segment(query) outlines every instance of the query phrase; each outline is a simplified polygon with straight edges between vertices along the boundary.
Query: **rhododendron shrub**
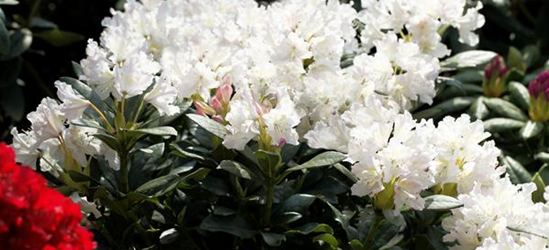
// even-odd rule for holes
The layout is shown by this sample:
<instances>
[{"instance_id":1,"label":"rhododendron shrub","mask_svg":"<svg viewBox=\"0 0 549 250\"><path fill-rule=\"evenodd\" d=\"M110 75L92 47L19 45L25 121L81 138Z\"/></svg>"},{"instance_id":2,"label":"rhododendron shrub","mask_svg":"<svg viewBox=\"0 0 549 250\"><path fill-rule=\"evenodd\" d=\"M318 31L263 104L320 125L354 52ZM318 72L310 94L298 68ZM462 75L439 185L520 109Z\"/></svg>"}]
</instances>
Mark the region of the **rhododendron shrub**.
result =
<instances>
[{"instance_id":1,"label":"rhododendron shrub","mask_svg":"<svg viewBox=\"0 0 549 250\"><path fill-rule=\"evenodd\" d=\"M93 235L79 224L83 218L79 206L54 189L46 186L46 180L30 168L16 164L14 151L5 144L0 144L0 249L41 249L45 250L64 249L90 250L96 248L93 239Z\"/></svg>"},{"instance_id":2,"label":"rhododendron shrub","mask_svg":"<svg viewBox=\"0 0 549 250\"><path fill-rule=\"evenodd\" d=\"M484 24L481 1L471 4L462 0L402 1L362 1L360 8L333 0L285 0L262 6L250 0L180 1L147 0L127 2L124 12L115 12L103 22L105 30L98 41L89 40L86 58L74 66L79 79L65 77L56 83L59 101L47 97L29 116L30 130L12 130L18 160L49 176L72 193L101 233L101 242L114 248L258 249L262 248L391 249L469 249L499 246L548 246L546 235L535 233L538 220L516 219L522 212L534 211L546 216L547 206L527 198L535 190L532 184L518 186L510 182L505 167L499 165L500 152L481 121L466 114L442 119L416 119L444 112L425 108L435 101L436 93L455 82L450 76L464 68L481 67L494 58L495 53L475 50L454 54L441 40L447 30L458 32L460 42L473 46L479 42L475 31ZM506 85L501 77L500 61L485 66L492 76L484 84L498 91ZM484 211L484 207L498 207L500 203L510 207L504 211Z\"/></svg>"}]
</instances>

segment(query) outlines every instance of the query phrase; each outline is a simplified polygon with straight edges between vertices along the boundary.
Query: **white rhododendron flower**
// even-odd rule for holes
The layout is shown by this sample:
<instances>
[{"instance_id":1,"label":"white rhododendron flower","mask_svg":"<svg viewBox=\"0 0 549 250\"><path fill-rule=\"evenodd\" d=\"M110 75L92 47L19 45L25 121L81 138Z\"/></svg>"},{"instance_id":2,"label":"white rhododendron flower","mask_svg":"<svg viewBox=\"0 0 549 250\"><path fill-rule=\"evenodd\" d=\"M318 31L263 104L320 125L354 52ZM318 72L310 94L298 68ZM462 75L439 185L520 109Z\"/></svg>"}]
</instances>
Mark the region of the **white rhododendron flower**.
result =
<instances>
[{"instance_id":1,"label":"white rhododendron flower","mask_svg":"<svg viewBox=\"0 0 549 250\"><path fill-rule=\"evenodd\" d=\"M90 106L90 102L81 95L74 90L71 86L61 81L56 81L55 85L58 90L57 94L59 98L62 102L61 106L61 110L68 119L75 119L80 118L85 110Z\"/></svg>"},{"instance_id":2,"label":"white rhododendron flower","mask_svg":"<svg viewBox=\"0 0 549 250\"><path fill-rule=\"evenodd\" d=\"M493 185L487 187L479 183L476 184L471 192L467 194L459 194L458 199L464 203L463 207L452 210L452 216L445 218L442 223L443 228L450 233L443 237L445 242L453 242L457 243L451 249L493 249L544 249L548 247L549 242L545 239L533 235L517 233L508 229L518 227L535 228L540 232L547 232L549 228L546 222L549 217L549 212L543 203L532 203L532 193L537 189L534 183L513 185L507 177L500 179L494 180Z\"/></svg>"}]
</instances>

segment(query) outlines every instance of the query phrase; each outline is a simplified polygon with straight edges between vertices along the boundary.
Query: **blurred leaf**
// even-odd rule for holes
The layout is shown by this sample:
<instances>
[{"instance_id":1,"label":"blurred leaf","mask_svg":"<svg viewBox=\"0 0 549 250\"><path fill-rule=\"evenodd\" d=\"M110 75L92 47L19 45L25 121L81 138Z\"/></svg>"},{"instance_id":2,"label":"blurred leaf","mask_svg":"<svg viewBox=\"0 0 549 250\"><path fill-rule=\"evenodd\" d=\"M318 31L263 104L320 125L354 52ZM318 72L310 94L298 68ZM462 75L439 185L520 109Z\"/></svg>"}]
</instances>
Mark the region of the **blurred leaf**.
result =
<instances>
[{"instance_id":1,"label":"blurred leaf","mask_svg":"<svg viewBox=\"0 0 549 250\"><path fill-rule=\"evenodd\" d=\"M463 206L463 203L457 199L453 197L444 195L433 195L425 198L425 209L430 210L448 210L461 207Z\"/></svg>"},{"instance_id":2,"label":"blurred leaf","mask_svg":"<svg viewBox=\"0 0 549 250\"><path fill-rule=\"evenodd\" d=\"M510 179L513 184L518 184L527 183L531 181L532 179L532 175L517 161L511 157L509 156L504 156L506 157L502 157L502 162L504 167L505 166L509 175Z\"/></svg>"},{"instance_id":3,"label":"blurred leaf","mask_svg":"<svg viewBox=\"0 0 549 250\"><path fill-rule=\"evenodd\" d=\"M17 5L19 2L15 0L0 0L0 5Z\"/></svg>"},{"instance_id":4,"label":"blurred leaf","mask_svg":"<svg viewBox=\"0 0 549 250\"><path fill-rule=\"evenodd\" d=\"M507 61L508 67L517 69L517 70L523 74L526 71L527 65L523 57L521 52L516 48L511 46L509 49Z\"/></svg>"},{"instance_id":5,"label":"blurred leaf","mask_svg":"<svg viewBox=\"0 0 549 250\"><path fill-rule=\"evenodd\" d=\"M0 19L0 55L4 55L8 53L9 53L10 48L10 44L9 35L8 31L4 23L4 20ZM2 11L2 15L3 17L3 13ZM1 13L1 9L0 11Z\"/></svg>"},{"instance_id":6,"label":"blurred leaf","mask_svg":"<svg viewBox=\"0 0 549 250\"><path fill-rule=\"evenodd\" d=\"M481 82L484 78L484 73L482 70L472 69L468 69L459 72L452 77L453 78L464 83L470 83Z\"/></svg>"},{"instance_id":7,"label":"blurred leaf","mask_svg":"<svg viewBox=\"0 0 549 250\"><path fill-rule=\"evenodd\" d=\"M484 64L493 59L497 54L491 51L471 50L460 53L445 60L440 63L440 66L444 68L459 68L474 67L479 65Z\"/></svg>"},{"instance_id":8,"label":"blurred leaf","mask_svg":"<svg viewBox=\"0 0 549 250\"><path fill-rule=\"evenodd\" d=\"M162 126L164 127L149 128L145 128L133 130L129 131L133 134L143 135L148 134L146 135L166 136L177 136L178 134L174 127L167 126Z\"/></svg>"},{"instance_id":9,"label":"blurred leaf","mask_svg":"<svg viewBox=\"0 0 549 250\"><path fill-rule=\"evenodd\" d=\"M188 114L187 116L194 122L207 131L218 137L222 139L227 135L227 132L223 125L207 117L201 115L193 114Z\"/></svg>"},{"instance_id":10,"label":"blurred leaf","mask_svg":"<svg viewBox=\"0 0 549 250\"><path fill-rule=\"evenodd\" d=\"M232 161L228 160L223 160L219 165L217 168L218 169L224 170L238 177L250 180L252 179L250 172L245 166L237 162Z\"/></svg>"},{"instance_id":11,"label":"blurred leaf","mask_svg":"<svg viewBox=\"0 0 549 250\"><path fill-rule=\"evenodd\" d=\"M52 29L50 30L42 31L35 33L35 36L41 39L54 46L61 47L69 45L77 42L84 41L85 37L79 34L73 32L65 31L57 29Z\"/></svg>"},{"instance_id":12,"label":"blurred leaf","mask_svg":"<svg viewBox=\"0 0 549 250\"><path fill-rule=\"evenodd\" d=\"M544 124L540 122L536 122L532 121L529 120L525 125L520 131L519 133L521 138L525 139L526 140L534 137L538 135L542 132L544 128Z\"/></svg>"},{"instance_id":13,"label":"blurred leaf","mask_svg":"<svg viewBox=\"0 0 549 250\"><path fill-rule=\"evenodd\" d=\"M312 222L305 224L297 228L287 231L286 234L291 234L296 233L304 235L307 235L313 233L326 233L333 234L334 232L332 228L329 225L325 224L321 224L313 222Z\"/></svg>"},{"instance_id":14,"label":"blurred leaf","mask_svg":"<svg viewBox=\"0 0 549 250\"><path fill-rule=\"evenodd\" d=\"M0 105L4 110L9 117L16 121L20 121L23 118L25 109L25 100L22 89L18 85L14 84L9 87L0 89Z\"/></svg>"},{"instance_id":15,"label":"blurred leaf","mask_svg":"<svg viewBox=\"0 0 549 250\"><path fill-rule=\"evenodd\" d=\"M483 97L478 97L473 103L470 108L468 112L472 119L476 119L483 120L489 115L489 111L487 107L484 103L483 101Z\"/></svg>"},{"instance_id":16,"label":"blurred leaf","mask_svg":"<svg viewBox=\"0 0 549 250\"><path fill-rule=\"evenodd\" d=\"M160 244L165 245L170 244L174 242L179 238L180 234L178 230L174 228L170 228L172 229L165 230L165 231L161 233L159 238Z\"/></svg>"},{"instance_id":17,"label":"blurred leaf","mask_svg":"<svg viewBox=\"0 0 549 250\"><path fill-rule=\"evenodd\" d=\"M275 233L265 232L261 232L262 237L263 239L267 244L268 245L272 247L279 247L282 243L282 242L286 240L286 239L285 235Z\"/></svg>"},{"instance_id":18,"label":"blurred leaf","mask_svg":"<svg viewBox=\"0 0 549 250\"><path fill-rule=\"evenodd\" d=\"M202 230L213 232L222 232L237 236L243 239L253 238L258 232L254 230L251 224L243 218L238 216L225 217L212 215L208 215L202 222L199 227Z\"/></svg>"},{"instance_id":19,"label":"blurred leaf","mask_svg":"<svg viewBox=\"0 0 549 250\"><path fill-rule=\"evenodd\" d=\"M517 130L521 128L525 125L525 122L519 121L513 119L505 118L494 118L484 121L484 127L488 132L495 133Z\"/></svg>"},{"instance_id":20,"label":"blurred leaf","mask_svg":"<svg viewBox=\"0 0 549 250\"><path fill-rule=\"evenodd\" d=\"M484 102L488 107L489 109L502 116L513 119L523 121L527 121L528 117L521 111L521 109L516 106L512 103L499 98L484 98Z\"/></svg>"},{"instance_id":21,"label":"blurred leaf","mask_svg":"<svg viewBox=\"0 0 549 250\"><path fill-rule=\"evenodd\" d=\"M338 163L347 158L347 156L339 152L333 151L329 151L320 154L314 157L310 160L305 163L302 164L288 169L286 171L290 172L307 169L328 166Z\"/></svg>"},{"instance_id":22,"label":"blurred leaf","mask_svg":"<svg viewBox=\"0 0 549 250\"><path fill-rule=\"evenodd\" d=\"M84 75L84 71L82 67L79 63L72 61L74 62L70 62L72 63L73 70L75 74L77 77L77 78L81 76L82 75Z\"/></svg>"},{"instance_id":23,"label":"blurred leaf","mask_svg":"<svg viewBox=\"0 0 549 250\"><path fill-rule=\"evenodd\" d=\"M0 57L0 61L5 61L10 60L20 55L27 50L28 50L32 43L33 38L30 30L23 28L23 29L11 31L9 39L10 41L10 48L8 53Z\"/></svg>"},{"instance_id":24,"label":"blurred leaf","mask_svg":"<svg viewBox=\"0 0 549 250\"><path fill-rule=\"evenodd\" d=\"M522 52L524 60L527 66L527 68L531 67L536 64L539 60L540 56L540 52L537 46L535 45L527 45L527 46L523 48Z\"/></svg>"},{"instance_id":25,"label":"blurred leaf","mask_svg":"<svg viewBox=\"0 0 549 250\"><path fill-rule=\"evenodd\" d=\"M313 238L313 242L321 241L322 242L329 244L329 245L331 248L332 249L338 249L338 242L336 238L333 235L329 234L322 234Z\"/></svg>"},{"instance_id":26,"label":"blurred leaf","mask_svg":"<svg viewBox=\"0 0 549 250\"><path fill-rule=\"evenodd\" d=\"M529 104L529 98L530 98L528 90L524 85L518 82L513 81L509 83L508 88L510 93L513 100L518 106L524 110L528 110L530 105Z\"/></svg>"},{"instance_id":27,"label":"blurred leaf","mask_svg":"<svg viewBox=\"0 0 549 250\"><path fill-rule=\"evenodd\" d=\"M428 109L418 112L413 115L415 119L424 119L433 118L437 119L454 112L462 111L471 105L476 98L474 97L457 97L452 99L451 99L438 104Z\"/></svg>"},{"instance_id":28,"label":"blurred leaf","mask_svg":"<svg viewBox=\"0 0 549 250\"><path fill-rule=\"evenodd\" d=\"M40 17L33 17L30 25L32 28L36 28L53 29L57 29L58 27L56 24L48 20L44 19Z\"/></svg>"},{"instance_id":29,"label":"blurred leaf","mask_svg":"<svg viewBox=\"0 0 549 250\"><path fill-rule=\"evenodd\" d=\"M177 175L171 174L169 175L165 175L149 181L139 187L134 191L136 192L146 194L151 194L155 193L155 196L157 196L167 192L176 187L179 181L180 181L180 177Z\"/></svg>"}]
</instances>

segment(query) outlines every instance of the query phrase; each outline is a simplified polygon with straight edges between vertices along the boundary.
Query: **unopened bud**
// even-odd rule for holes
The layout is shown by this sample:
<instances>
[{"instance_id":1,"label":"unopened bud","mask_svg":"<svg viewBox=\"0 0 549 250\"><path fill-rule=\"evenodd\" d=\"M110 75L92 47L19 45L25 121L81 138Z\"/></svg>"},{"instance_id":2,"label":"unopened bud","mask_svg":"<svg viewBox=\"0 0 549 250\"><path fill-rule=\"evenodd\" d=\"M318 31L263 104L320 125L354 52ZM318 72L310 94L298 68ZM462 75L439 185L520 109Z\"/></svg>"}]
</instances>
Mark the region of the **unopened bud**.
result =
<instances>
[{"instance_id":1,"label":"unopened bud","mask_svg":"<svg viewBox=\"0 0 549 250\"><path fill-rule=\"evenodd\" d=\"M530 118L534 121L541 122L545 122L549 120L549 71L544 71L538 74L534 80L530 82L528 88L530 96L530 103L529 114Z\"/></svg>"},{"instance_id":2,"label":"unopened bud","mask_svg":"<svg viewBox=\"0 0 549 250\"><path fill-rule=\"evenodd\" d=\"M231 77L227 76L223 78L222 84L217 90L215 96L221 103L221 104L225 105L229 103L232 95L233 93L233 89L231 85Z\"/></svg>"},{"instance_id":3,"label":"unopened bud","mask_svg":"<svg viewBox=\"0 0 549 250\"><path fill-rule=\"evenodd\" d=\"M202 101L196 101L193 103L199 115L205 115L203 116L210 115L215 115L215 110Z\"/></svg>"},{"instance_id":4,"label":"unopened bud","mask_svg":"<svg viewBox=\"0 0 549 250\"><path fill-rule=\"evenodd\" d=\"M497 97L501 96L506 89L506 85L508 68L505 64L504 60L501 56L497 55L485 66L484 72L483 91L484 95L492 97Z\"/></svg>"},{"instance_id":5,"label":"unopened bud","mask_svg":"<svg viewBox=\"0 0 549 250\"><path fill-rule=\"evenodd\" d=\"M217 97L217 95L210 100L210 104L213 109L215 110L216 114L221 114L223 111L223 106L222 104Z\"/></svg>"}]
</instances>

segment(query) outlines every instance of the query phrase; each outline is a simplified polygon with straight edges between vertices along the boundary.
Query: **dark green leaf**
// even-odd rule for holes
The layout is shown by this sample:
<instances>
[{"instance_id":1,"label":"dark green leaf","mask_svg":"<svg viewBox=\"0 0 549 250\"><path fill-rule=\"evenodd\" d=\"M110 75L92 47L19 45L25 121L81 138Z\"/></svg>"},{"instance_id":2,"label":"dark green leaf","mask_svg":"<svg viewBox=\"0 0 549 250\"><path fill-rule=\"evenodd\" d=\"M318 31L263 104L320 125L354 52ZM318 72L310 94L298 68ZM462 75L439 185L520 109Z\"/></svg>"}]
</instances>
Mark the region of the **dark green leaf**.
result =
<instances>
[{"instance_id":1,"label":"dark green leaf","mask_svg":"<svg viewBox=\"0 0 549 250\"><path fill-rule=\"evenodd\" d=\"M274 221L279 222L283 221L283 218L290 213L296 213L300 215L305 215L309 207L314 201L316 198L315 196L304 194L295 194L274 208L273 215Z\"/></svg>"},{"instance_id":2,"label":"dark green leaf","mask_svg":"<svg viewBox=\"0 0 549 250\"><path fill-rule=\"evenodd\" d=\"M150 128L145 128L133 130L130 132L134 133L139 134L144 134L160 136L177 136L178 134L176 130L172 127L166 126L162 127Z\"/></svg>"},{"instance_id":3,"label":"dark green leaf","mask_svg":"<svg viewBox=\"0 0 549 250\"><path fill-rule=\"evenodd\" d=\"M528 110L529 108L529 100L530 98L528 90L524 85L518 82L510 82L508 86L509 90L510 93L513 100L518 106L524 110Z\"/></svg>"},{"instance_id":4,"label":"dark green leaf","mask_svg":"<svg viewBox=\"0 0 549 250\"><path fill-rule=\"evenodd\" d=\"M495 133L517 130L521 128L525 125L525 122L519 121L513 119L505 118L495 118L484 121L484 127L488 132Z\"/></svg>"},{"instance_id":5,"label":"dark green leaf","mask_svg":"<svg viewBox=\"0 0 549 250\"><path fill-rule=\"evenodd\" d=\"M344 165L337 163L333 165L335 169L336 169L354 183L358 181L358 178L348 169L344 166Z\"/></svg>"},{"instance_id":6,"label":"dark green leaf","mask_svg":"<svg viewBox=\"0 0 549 250\"><path fill-rule=\"evenodd\" d=\"M482 120L484 119L489 115L489 111L486 105L485 105L483 101L483 97L479 97L474 101L469 110L468 113L470 115L472 119L477 119Z\"/></svg>"},{"instance_id":7,"label":"dark green leaf","mask_svg":"<svg viewBox=\"0 0 549 250\"><path fill-rule=\"evenodd\" d=\"M23 28L23 29L11 31L9 39L10 43L10 47L9 52L0 58L1 61L5 61L13 59L17 57L27 50L28 50L32 43L33 38L30 30Z\"/></svg>"},{"instance_id":8,"label":"dark green leaf","mask_svg":"<svg viewBox=\"0 0 549 250\"><path fill-rule=\"evenodd\" d=\"M298 234L307 235L313 233L324 233L333 234L333 230L330 226L326 224L322 224L311 222L298 227L298 228L287 231L286 234L292 234L296 233Z\"/></svg>"},{"instance_id":9,"label":"dark green leaf","mask_svg":"<svg viewBox=\"0 0 549 250\"><path fill-rule=\"evenodd\" d=\"M523 57L521 52L516 48L511 46L509 49L508 56L508 67L517 69L518 71L523 73L526 71L527 65Z\"/></svg>"},{"instance_id":10,"label":"dark green leaf","mask_svg":"<svg viewBox=\"0 0 549 250\"><path fill-rule=\"evenodd\" d=\"M329 244L329 245L331 248L332 249L338 249L338 242L336 238L333 235L329 234L322 234L313 238L313 242L323 242Z\"/></svg>"},{"instance_id":11,"label":"dark green leaf","mask_svg":"<svg viewBox=\"0 0 549 250\"><path fill-rule=\"evenodd\" d=\"M542 132L544 128L544 124L540 122L536 122L532 121L529 120L520 131L519 133L521 137L522 138L526 140L534 137L538 135Z\"/></svg>"},{"instance_id":12,"label":"dark green leaf","mask_svg":"<svg viewBox=\"0 0 549 250\"><path fill-rule=\"evenodd\" d=\"M109 134L104 133L100 133L98 134L94 134L93 136L99 139L106 144L112 149L116 151L119 151L123 149L123 148L116 137Z\"/></svg>"},{"instance_id":13,"label":"dark green leaf","mask_svg":"<svg viewBox=\"0 0 549 250\"><path fill-rule=\"evenodd\" d=\"M474 67L479 65L484 64L493 59L497 55L493 52L489 51L473 50L469 50L471 51L466 51L458 54L447 59L441 62L441 67L448 68L459 68Z\"/></svg>"},{"instance_id":14,"label":"dark green leaf","mask_svg":"<svg viewBox=\"0 0 549 250\"><path fill-rule=\"evenodd\" d=\"M463 203L457 199L453 197L444 195L433 195L425 198L425 209L430 210L448 210L456 208L463 206Z\"/></svg>"},{"instance_id":15,"label":"dark green leaf","mask_svg":"<svg viewBox=\"0 0 549 250\"><path fill-rule=\"evenodd\" d=\"M48 20L38 17L33 17L31 21L30 27L34 28L53 29L57 29L58 27L56 24Z\"/></svg>"},{"instance_id":16,"label":"dark green leaf","mask_svg":"<svg viewBox=\"0 0 549 250\"><path fill-rule=\"evenodd\" d=\"M156 192L160 192L162 193L166 191L176 184L175 185L180 181L180 177L177 175L165 175L147 182L136 189L135 191L141 193L147 194L151 194Z\"/></svg>"},{"instance_id":17,"label":"dark green leaf","mask_svg":"<svg viewBox=\"0 0 549 250\"><path fill-rule=\"evenodd\" d=\"M79 172L73 171L72 170L68 172L68 173L72 181L73 180L75 182L92 182L95 184L99 185L99 182L91 177Z\"/></svg>"},{"instance_id":18,"label":"dark green leaf","mask_svg":"<svg viewBox=\"0 0 549 250\"><path fill-rule=\"evenodd\" d=\"M84 41L85 37L79 34L73 32L65 31L57 29L49 29L51 30L42 31L35 34L35 36L41 39L54 46L60 47L69 45L77 42Z\"/></svg>"},{"instance_id":19,"label":"dark green leaf","mask_svg":"<svg viewBox=\"0 0 549 250\"><path fill-rule=\"evenodd\" d=\"M220 216L208 215L202 222L199 228L206 231L213 232L222 232L237 236L243 239L253 238L258 232L254 229L250 223L243 218L238 216L224 217Z\"/></svg>"},{"instance_id":20,"label":"dark green leaf","mask_svg":"<svg viewBox=\"0 0 549 250\"><path fill-rule=\"evenodd\" d=\"M419 112L413 115L415 119L440 118L448 114L455 112L461 111L469 107L473 102L477 98L473 97L458 97L451 99L438 104L428 109Z\"/></svg>"},{"instance_id":21,"label":"dark green leaf","mask_svg":"<svg viewBox=\"0 0 549 250\"><path fill-rule=\"evenodd\" d=\"M310 160L300 165L290 168L285 171L290 172L301 170L320 167L327 166L329 166L340 162L346 158L346 155L343 154L339 152L333 151L329 151L320 154L314 157Z\"/></svg>"},{"instance_id":22,"label":"dark green leaf","mask_svg":"<svg viewBox=\"0 0 549 250\"><path fill-rule=\"evenodd\" d=\"M506 157L502 157L502 162L506 169L512 183L517 184L527 183L531 181L532 179L532 175L517 161L511 157L509 156L504 156Z\"/></svg>"},{"instance_id":23,"label":"dark green leaf","mask_svg":"<svg viewBox=\"0 0 549 250\"><path fill-rule=\"evenodd\" d=\"M201 115L193 114L188 114L187 116L201 127L207 131L218 137L223 139L227 134L227 132L223 125L207 117Z\"/></svg>"},{"instance_id":24,"label":"dark green leaf","mask_svg":"<svg viewBox=\"0 0 549 250\"><path fill-rule=\"evenodd\" d=\"M484 102L488 107L489 109L502 116L513 119L523 121L527 121L528 117L521 111L521 109L516 106L512 103L499 98L484 98Z\"/></svg>"},{"instance_id":25,"label":"dark green leaf","mask_svg":"<svg viewBox=\"0 0 549 250\"><path fill-rule=\"evenodd\" d=\"M522 51L522 53L524 60L526 63L527 67L530 67L536 64L538 61L540 57L540 52L538 48L538 46L531 44L532 45L527 45Z\"/></svg>"},{"instance_id":26,"label":"dark green leaf","mask_svg":"<svg viewBox=\"0 0 549 250\"><path fill-rule=\"evenodd\" d=\"M72 67L74 72L77 77L79 77L84 74L84 71L82 67L79 63L72 61L74 62L70 62L72 63Z\"/></svg>"},{"instance_id":27,"label":"dark green leaf","mask_svg":"<svg viewBox=\"0 0 549 250\"><path fill-rule=\"evenodd\" d=\"M272 247L279 247L282 243L282 242L286 240L286 239L285 235L267 232L261 232L261 234L263 239L267 244L268 245Z\"/></svg>"},{"instance_id":28,"label":"dark green leaf","mask_svg":"<svg viewBox=\"0 0 549 250\"><path fill-rule=\"evenodd\" d=\"M246 179L251 180L251 175L248 169L240 163L228 160L223 160L217 168L218 169L224 170L238 177Z\"/></svg>"},{"instance_id":29,"label":"dark green leaf","mask_svg":"<svg viewBox=\"0 0 549 250\"><path fill-rule=\"evenodd\" d=\"M281 164L281 157L279 154L267 151L261 150L257 150L254 154L260 168L265 175L267 176L271 175L268 173L275 172L272 170L276 170Z\"/></svg>"},{"instance_id":30,"label":"dark green leaf","mask_svg":"<svg viewBox=\"0 0 549 250\"><path fill-rule=\"evenodd\" d=\"M163 245L165 245L170 244L174 242L179 238L180 234L177 229L173 228L166 230L163 232L161 234L159 238L160 243Z\"/></svg>"},{"instance_id":31,"label":"dark green leaf","mask_svg":"<svg viewBox=\"0 0 549 250\"><path fill-rule=\"evenodd\" d=\"M10 52L10 45L9 34L7 29L4 23L4 20L0 19L0 55L4 55Z\"/></svg>"}]
</instances>

